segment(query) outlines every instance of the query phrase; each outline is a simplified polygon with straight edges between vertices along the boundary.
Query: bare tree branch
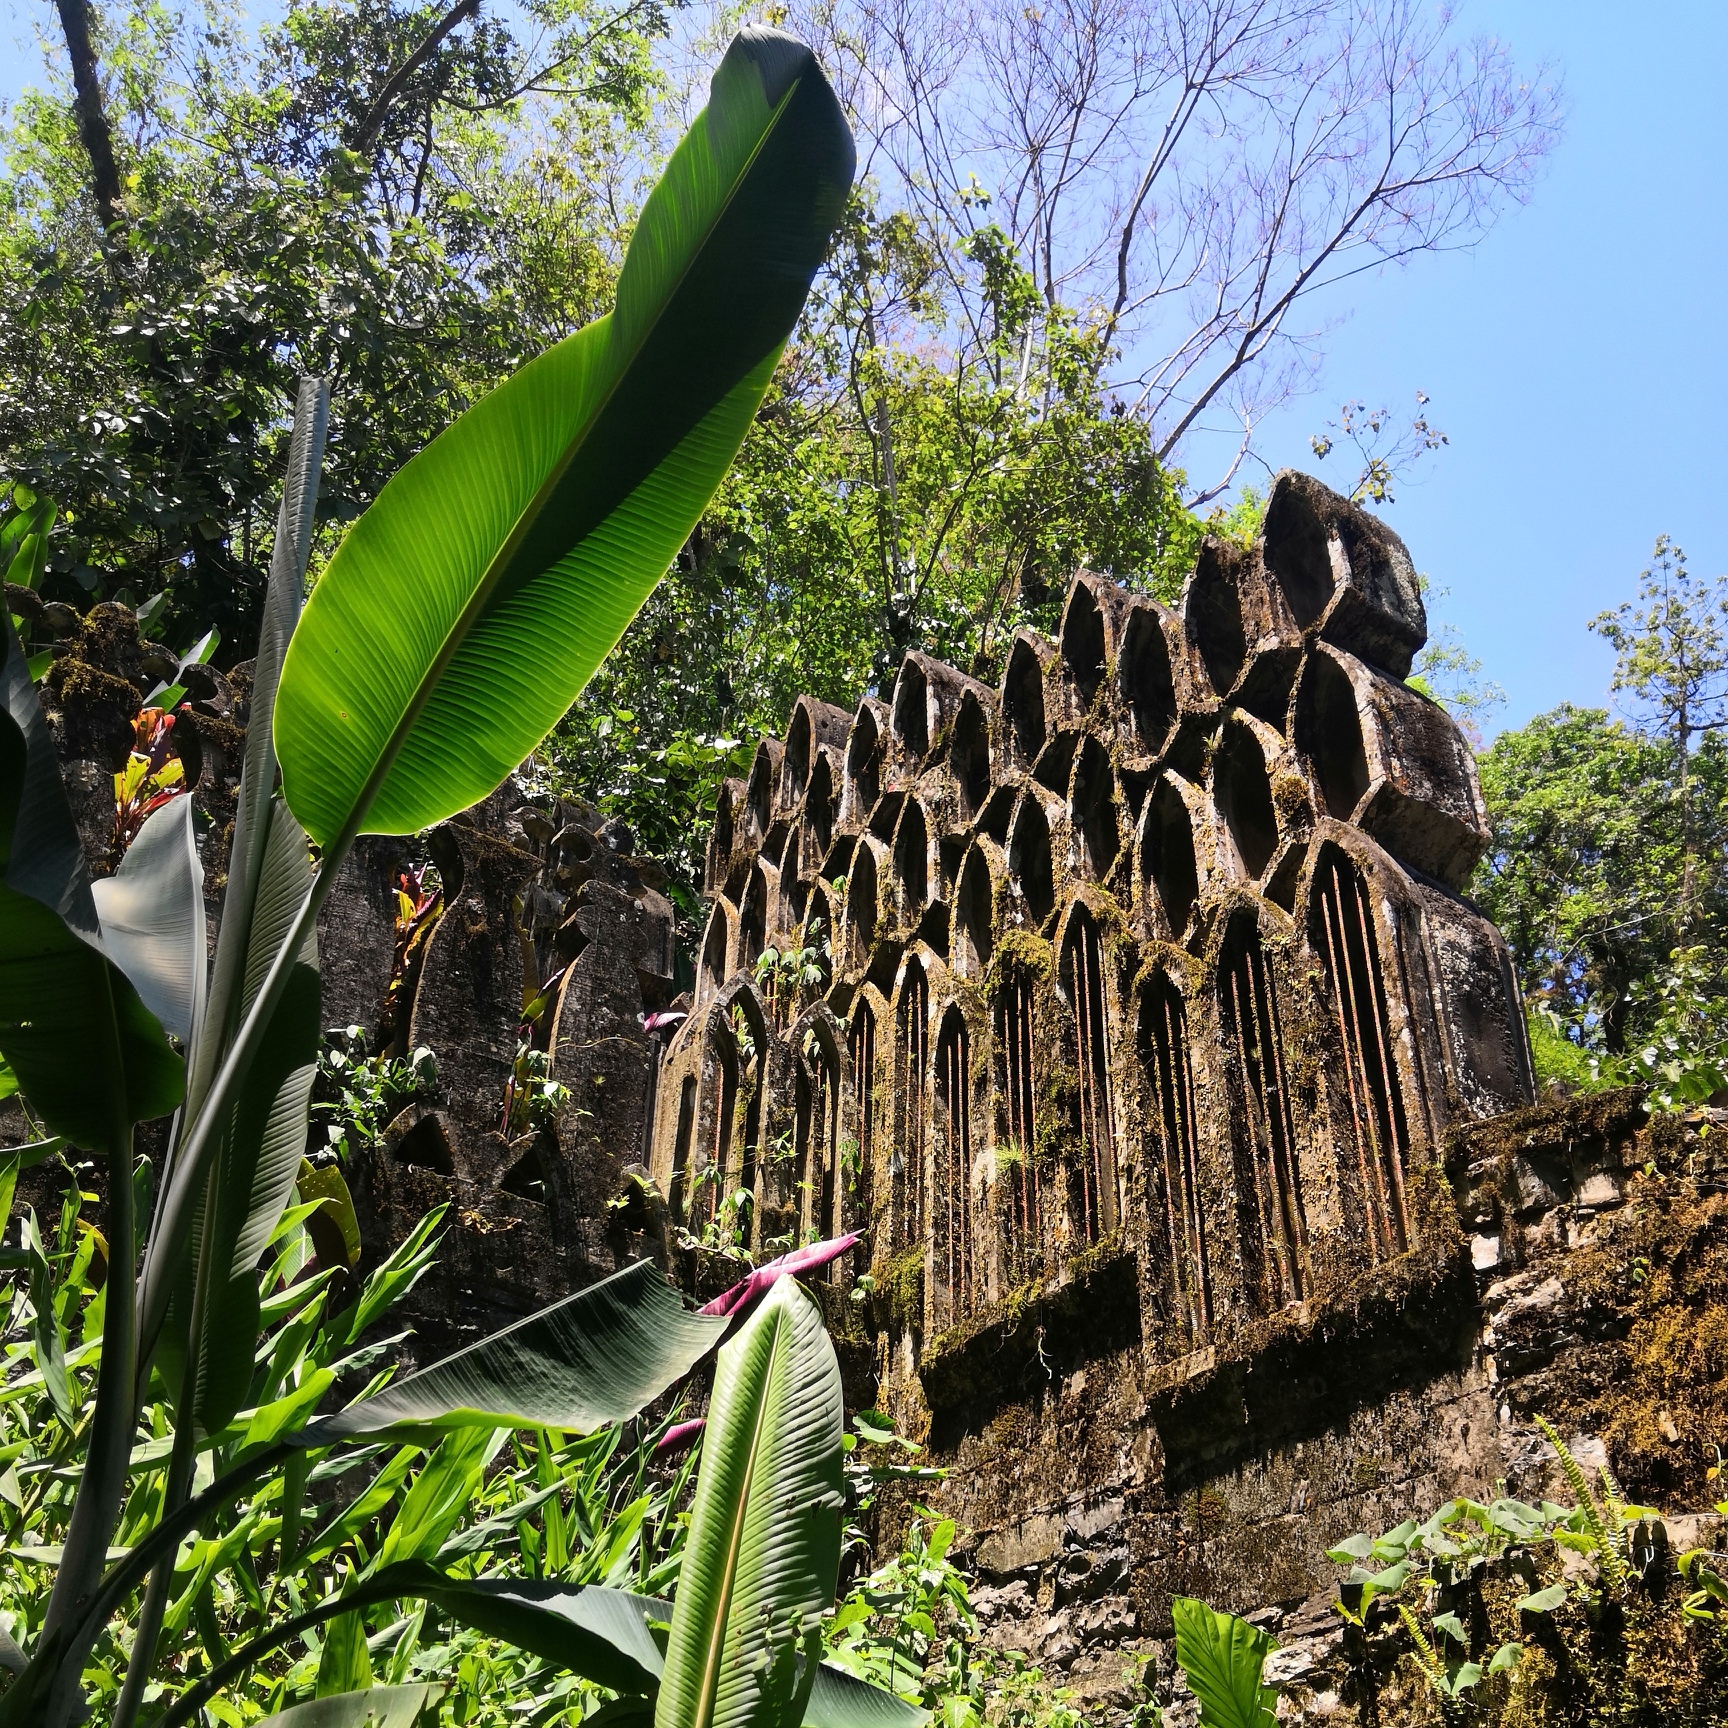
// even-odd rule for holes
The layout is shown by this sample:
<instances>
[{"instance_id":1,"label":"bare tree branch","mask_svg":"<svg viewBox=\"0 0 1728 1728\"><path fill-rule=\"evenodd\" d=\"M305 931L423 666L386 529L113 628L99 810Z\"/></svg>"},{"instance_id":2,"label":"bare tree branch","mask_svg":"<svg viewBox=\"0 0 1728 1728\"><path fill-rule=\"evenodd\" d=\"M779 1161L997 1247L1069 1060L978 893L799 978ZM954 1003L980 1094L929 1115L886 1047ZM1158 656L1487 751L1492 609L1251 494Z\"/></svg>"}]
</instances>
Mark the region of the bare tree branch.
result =
<instances>
[{"instance_id":1,"label":"bare tree branch","mask_svg":"<svg viewBox=\"0 0 1728 1728\"><path fill-rule=\"evenodd\" d=\"M352 133L350 148L357 154L365 156L374 148L390 110L415 74L437 50L455 29L479 13L480 0L458 0L401 64L391 73Z\"/></svg>"},{"instance_id":2,"label":"bare tree branch","mask_svg":"<svg viewBox=\"0 0 1728 1728\"><path fill-rule=\"evenodd\" d=\"M884 207L910 215L938 246L958 366L992 337L965 241L987 223L998 226L1045 301L1045 320L1072 319L1100 335L1101 382L1152 424L1160 460L1179 461L1186 440L1223 411L1248 432L1310 380L1325 330L1348 309L1344 286L1424 254L1475 245L1506 206L1523 201L1559 131L1560 98L1542 68L1527 76L1498 41L1461 39L1447 13L1419 0L1041 0L804 0L796 23L836 66Z\"/></svg>"}]
</instances>

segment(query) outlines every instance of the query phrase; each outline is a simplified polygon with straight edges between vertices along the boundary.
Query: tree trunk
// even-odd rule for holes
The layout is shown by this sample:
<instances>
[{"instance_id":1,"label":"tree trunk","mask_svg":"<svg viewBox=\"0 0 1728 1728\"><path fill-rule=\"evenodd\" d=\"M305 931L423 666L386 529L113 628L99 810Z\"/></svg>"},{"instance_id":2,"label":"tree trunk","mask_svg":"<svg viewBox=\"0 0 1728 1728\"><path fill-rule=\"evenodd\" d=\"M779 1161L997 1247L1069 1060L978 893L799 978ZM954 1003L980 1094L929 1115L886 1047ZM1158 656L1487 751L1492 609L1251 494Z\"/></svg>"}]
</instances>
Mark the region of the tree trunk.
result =
<instances>
[{"instance_id":1,"label":"tree trunk","mask_svg":"<svg viewBox=\"0 0 1728 1728\"><path fill-rule=\"evenodd\" d=\"M101 224L110 238L118 240L125 219L121 182L113 150L112 135L103 101L91 31L91 16L87 0L56 0L72 67L80 135L90 161L92 192Z\"/></svg>"}]
</instances>

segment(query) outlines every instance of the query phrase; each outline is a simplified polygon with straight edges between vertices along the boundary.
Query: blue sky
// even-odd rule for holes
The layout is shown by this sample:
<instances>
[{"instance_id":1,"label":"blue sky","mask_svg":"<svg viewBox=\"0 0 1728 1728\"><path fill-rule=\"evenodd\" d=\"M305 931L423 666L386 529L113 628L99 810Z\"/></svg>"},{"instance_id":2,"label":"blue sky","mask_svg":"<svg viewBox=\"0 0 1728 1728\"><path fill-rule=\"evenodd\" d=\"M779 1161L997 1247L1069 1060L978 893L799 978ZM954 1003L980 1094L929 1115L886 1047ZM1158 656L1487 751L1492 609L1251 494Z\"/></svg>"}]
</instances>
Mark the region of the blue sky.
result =
<instances>
[{"instance_id":1,"label":"blue sky","mask_svg":"<svg viewBox=\"0 0 1728 1728\"><path fill-rule=\"evenodd\" d=\"M1632 8L1619 0L1469 0L1459 8L1464 29L1503 37L1527 66L1546 57L1561 68L1569 102L1568 130L1529 206L1510 211L1475 253L1428 259L1363 285L1354 314L1332 334L1319 390L1266 422L1261 450L1270 464L1317 468L1307 441L1348 397L1407 411L1421 388L1451 445L1425 460L1385 514L1445 596L1432 610L1454 626L1510 700L1490 727L1516 725L1561 701L1604 702L1612 655L1585 627L1594 613L1632 595L1657 533L1673 534L1703 574L1728 568L1728 503L1714 418L1728 406L1728 232L1728 106L1720 97L1720 69L1728 60L1728 5L1695 0ZM0 0L0 97L13 93L35 65L29 30L54 18L47 0ZM1342 453L1316 469L1327 480L1345 479ZM1211 466L1197 449L1194 472Z\"/></svg>"},{"instance_id":2,"label":"blue sky","mask_svg":"<svg viewBox=\"0 0 1728 1728\"><path fill-rule=\"evenodd\" d=\"M1585 626L1595 613L1633 595L1657 533L1672 533L1701 574L1728 568L1728 505L1719 417L1728 409L1728 107L1721 98L1721 68L1728 59L1728 8L1718 0L1636 7L1604 0L1476 0L1460 10L1466 28L1506 39L1524 64L1546 57L1561 63L1570 111L1566 135L1528 206L1510 211L1474 254L1426 259L1365 287L1354 315L1332 337L1321 390L1266 423L1263 451L1270 464L1304 467L1329 480L1341 454L1316 467L1307 439L1349 397L1409 412L1420 388L1451 446L1425 459L1385 514L1422 569L1448 593L1436 606L1509 696L1495 724L1515 725L1563 700L1604 703L1613 655Z\"/></svg>"}]
</instances>

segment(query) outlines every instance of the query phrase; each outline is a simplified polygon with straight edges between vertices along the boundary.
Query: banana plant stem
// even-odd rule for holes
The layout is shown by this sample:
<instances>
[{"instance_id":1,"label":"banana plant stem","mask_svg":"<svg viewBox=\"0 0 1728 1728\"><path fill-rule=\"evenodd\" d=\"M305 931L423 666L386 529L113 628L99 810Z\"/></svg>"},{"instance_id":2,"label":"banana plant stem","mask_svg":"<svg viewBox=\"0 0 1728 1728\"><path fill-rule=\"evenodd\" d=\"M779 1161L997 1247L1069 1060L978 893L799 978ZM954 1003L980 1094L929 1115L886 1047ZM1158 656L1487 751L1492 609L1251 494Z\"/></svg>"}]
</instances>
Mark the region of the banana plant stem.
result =
<instances>
[{"instance_id":1,"label":"banana plant stem","mask_svg":"<svg viewBox=\"0 0 1728 1728\"><path fill-rule=\"evenodd\" d=\"M154 1728L182 1728L231 1680L257 1660L330 1619L371 1606L399 1595L404 1587L401 1579L390 1579L387 1572L340 1597L332 1597L297 1616L273 1626L210 1670L203 1680L187 1692L154 1724Z\"/></svg>"},{"instance_id":2,"label":"banana plant stem","mask_svg":"<svg viewBox=\"0 0 1728 1728\"><path fill-rule=\"evenodd\" d=\"M131 1289L136 1263L132 1154L133 1132L126 1095L124 1063L110 972L100 968L104 1000L101 1020L111 1113L108 1154L109 1299L104 1307L102 1364L86 1459L56 1580L44 1618L43 1635L50 1638L77 1617L97 1587L123 1499L135 1425L134 1385L138 1339ZM89 1642L75 1635L56 1673L47 1704L44 1728L59 1728L76 1706L78 1678Z\"/></svg>"},{"instance_id":3,"label":"banana plant stem","mask_svg":"<svg viewBox=\"0 0 1728 1728\"><path fill-rule=\"evenodd\" d=\"M173 1552L159 1561L149 1577L123 1686L110 1728L133 1728L149 1679L175 1571ZM195 1385L194 1352L189 1358L183 1378L181 1408L164 1489L163 1516L172 1515L186 1502L196 1463L195 1431L192 1414Z\"/></svg>"}]
</instances>

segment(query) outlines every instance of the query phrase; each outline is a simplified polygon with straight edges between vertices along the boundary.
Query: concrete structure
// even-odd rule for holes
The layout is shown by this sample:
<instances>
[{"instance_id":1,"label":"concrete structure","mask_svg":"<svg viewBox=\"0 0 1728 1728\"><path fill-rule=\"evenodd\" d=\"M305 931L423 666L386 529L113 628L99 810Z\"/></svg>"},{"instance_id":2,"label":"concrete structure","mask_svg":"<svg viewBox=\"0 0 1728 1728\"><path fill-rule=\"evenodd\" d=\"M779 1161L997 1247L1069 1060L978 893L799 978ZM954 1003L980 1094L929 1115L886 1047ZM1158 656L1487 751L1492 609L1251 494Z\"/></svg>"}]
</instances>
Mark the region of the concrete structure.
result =
<instances>
[{"instance_id":1,"label":"concrete structure","mask_svg":"<svg viewBox=\"0 0 1728 1728\"><path fill-rule=\"evenodd\" d=\"M1402 682L1426 633L1416 575L1404 547L1382 524L1304 477L1285 473L1272 486L1264 538L1251 552L1209 540L1175 610L1086 574L1072 584L1056 644L1021 631L995 691L919 653L907 656L887 700L865 699L853 715L802 698L782 742L761 744L749 778L723 790L707 855L708 916L691 1012L662 1062L651 1170L678 1226L712 1244L761 1251L810 1235L862 1229L883 1307L882 1372L917 1376L933 1411L964 1395L988 1359L999 1376L1032 1291L1055 1292L1079 1277L1122 1285L1139 1336L1158 1361L1226 1348L1273 1316L1319 1302L1420 1246L1423 1196L1447 1128L1533 1101L1519 998L1502 938L1457 892L1488 840L1471 753L1447 713ZM821 983L798 985L786 956L804 954Z\"/></svg>"},{"instance_id":2,"label":"concrete structure","mask_svg":"<svg viewBox=\"0 0 1728 1728\"><path fill-rule=\"evenodd\" d=\"M423 1362L645 1254L705 1294L732 1278L737 1258L856 1228L864 1244L819 1287L855 1406L883 1403L950 1473L935 1498L965 1528L989 1633L1062 1668L1082 1694L1126 1709L1128 1656L1149 1655L1168 1699L1170 1593L1193 1592L1277 1626L1298 1708L1325 1715L1368 1683L1338 1638L1326 1545L1430 1512L1452 1494L1557 1490L1528 1419L1540 1411L1610 1457L1629 1489L1676 1509L1704 1504L1708 1446L1728 1421L1728 1201L1718 1120L1648 1126L1635 1093L1538 1107L1505 943L1458 892L1489 838L1472 757L1448 715L1404 683L1426 628L1411 559L1385 526L1301 475L1279 475L1254 549L1207 541L1176 609L1083 574L1069 592L1056 643L1017 635L996 690L914 653L887 694L849 713L806 698L720 799L707 855L708 915L689 992L680 990L666 880L618 822L520 779L428 836L358 846L320 920L326 1024L368 1026L377 1049L434 1048L439 1086L347 1167L374 1260L434 1204L448 1206L440 1263L411 1299L409 1357ZM95 608L47 680L50 712L92 867L107 867L112 787L149 674L130 614ZM218 893L248 712L248 669L204 673L173 735L210 826L205 868ZM442 897L417 939L397 918L401 873L435 864ZM0 1105L0 1144L25 1134ZM567 1091L523 1104L539 1078Z\"/></svg>"}]
</instances>

